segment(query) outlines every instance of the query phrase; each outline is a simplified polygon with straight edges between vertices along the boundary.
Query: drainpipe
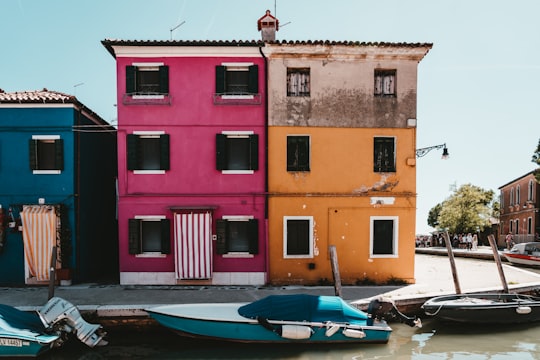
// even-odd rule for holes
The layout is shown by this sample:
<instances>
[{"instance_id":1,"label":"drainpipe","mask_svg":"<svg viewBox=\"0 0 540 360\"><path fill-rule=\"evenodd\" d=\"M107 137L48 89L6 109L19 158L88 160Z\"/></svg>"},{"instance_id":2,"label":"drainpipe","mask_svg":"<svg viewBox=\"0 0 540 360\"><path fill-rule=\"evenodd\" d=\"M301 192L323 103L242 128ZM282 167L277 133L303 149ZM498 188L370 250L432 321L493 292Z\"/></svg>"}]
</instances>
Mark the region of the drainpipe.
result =
<instances>
[{"instance_id":1,"label":"drainpipe","mask_svg":"<svg viewBox=\"0 0 540 360\"><path fill-rule=\"evenodd\" d=\"M265 94L264 98L265 116L264 138L265 140L265 183L264 187L265 197L265 243L265 253L266 257L265 264L265 270L266 276L265 283L268 283L269 265L269 226L268 217L269 207L268 203L269 199L268 193L269 189L268 180L268 134L269 122L268 99L268 60L260 46L259 51L264 60L264 80ZM265 44L263 41L263 47Z\"/></svg>"}]
</instances>

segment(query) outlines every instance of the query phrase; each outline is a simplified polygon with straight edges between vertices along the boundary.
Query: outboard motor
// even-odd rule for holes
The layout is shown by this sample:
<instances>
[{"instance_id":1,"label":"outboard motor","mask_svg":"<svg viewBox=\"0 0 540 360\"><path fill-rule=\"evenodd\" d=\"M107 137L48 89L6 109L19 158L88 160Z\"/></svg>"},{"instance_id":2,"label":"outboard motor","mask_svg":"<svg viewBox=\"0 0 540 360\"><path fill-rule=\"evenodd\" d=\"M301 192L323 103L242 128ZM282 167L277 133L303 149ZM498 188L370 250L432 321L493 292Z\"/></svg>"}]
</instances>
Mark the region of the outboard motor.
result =
<instances>
[{"instance_id":1,"label":"outboard motor","mask_svg":"<svg viewBox=\"0 0 540 360\"><path fill-rule=\"evenodd\" d=\"M390 299L380 297L372 300L368 306L367 312L372 319L380 319L387 320L395 319L412 327L416 327L421 328L422 324L420 318L416 317L410 317L405 315L398 310L394 302Z\"/></svg>"},{"instance_id":2,"label":"outboard motor","mask_svg":"<svg viewBox=\"0 0 540 360\"><path fill-rule=\"evenodd\" d=\"M107 334L100 325L90 324L83 319L78 309L74 305L63 299L58 297L53 297L38 311L39 317L46 328L54 331L58 331L62 333L74 333L80 341L91 347L107 345L107 341L103 337Z\"/></svg>"}]
</instances>

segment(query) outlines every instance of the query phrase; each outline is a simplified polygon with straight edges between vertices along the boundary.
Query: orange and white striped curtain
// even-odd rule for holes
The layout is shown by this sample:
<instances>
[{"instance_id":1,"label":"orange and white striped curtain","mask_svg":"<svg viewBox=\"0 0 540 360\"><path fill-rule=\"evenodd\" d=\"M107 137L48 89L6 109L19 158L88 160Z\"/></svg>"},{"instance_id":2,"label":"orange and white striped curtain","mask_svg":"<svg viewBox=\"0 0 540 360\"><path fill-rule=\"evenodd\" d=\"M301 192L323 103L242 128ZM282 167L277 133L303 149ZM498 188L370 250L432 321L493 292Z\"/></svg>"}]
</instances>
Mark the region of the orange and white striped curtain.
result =
<instances>
[{"instance_id":1,"label":"orange and white striped curtain","mask_svg":"<svg viewBox=\"0 0 540 360\"><path fill-rule=\"evenodd\" d=\"M28 268L30 276L34 277L39 281L48 281L50 278L49 271L53 246L56 245L57 218L53 206L26 205L20 214L21 216L23 231L23 240L25 257L25 261Z\"/></svg>"}]
</instances>

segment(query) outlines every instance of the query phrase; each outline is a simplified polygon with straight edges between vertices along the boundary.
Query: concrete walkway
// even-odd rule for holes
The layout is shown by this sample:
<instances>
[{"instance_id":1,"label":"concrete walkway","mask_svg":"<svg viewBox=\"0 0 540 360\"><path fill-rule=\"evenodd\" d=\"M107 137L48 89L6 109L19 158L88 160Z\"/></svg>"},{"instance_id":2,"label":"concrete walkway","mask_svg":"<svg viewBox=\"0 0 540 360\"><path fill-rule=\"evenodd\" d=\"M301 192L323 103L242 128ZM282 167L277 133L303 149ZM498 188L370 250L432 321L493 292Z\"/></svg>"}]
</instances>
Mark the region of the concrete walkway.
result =
<instances>
[{"instance_id":1,"label":"concrete walkway","mask_svg":"<svg viewBox=\"0 0 540 360\"><path fill-rule=\"evenodd\" d=\"M87 313L100 321L107 321L121 323L128 319L147 319L147 314L143 309L162 304L190 303L231 302L250 302L274 294L285 294L304 293L320 295L334 295L334 286L289 286L281 287L227 286L136 286L82 284L69 286L60 286L55 289L55 296L61 297L77 306L82 314ZM404 286L343 286L343 298L360 307L368 303L371 298L381 296L392 299L401 311L407 313L417 312L421 304L432 297L456 292L449 260L445 248L425 248L415 258L415 284ZM471 256L472 251L464 254L465 250L455 250L454 255L461 292L484 292L501 291L503 287L490 247L477 249L475 256ZM48 299L48 287L24 287L18 288L0 287L0 303L17 307L22 310L32 311L44 305ZM540 287L540 274L525 268L520 268L504 263L503 269L510 292L526 293Z\"/></svg>"}]
</instances>

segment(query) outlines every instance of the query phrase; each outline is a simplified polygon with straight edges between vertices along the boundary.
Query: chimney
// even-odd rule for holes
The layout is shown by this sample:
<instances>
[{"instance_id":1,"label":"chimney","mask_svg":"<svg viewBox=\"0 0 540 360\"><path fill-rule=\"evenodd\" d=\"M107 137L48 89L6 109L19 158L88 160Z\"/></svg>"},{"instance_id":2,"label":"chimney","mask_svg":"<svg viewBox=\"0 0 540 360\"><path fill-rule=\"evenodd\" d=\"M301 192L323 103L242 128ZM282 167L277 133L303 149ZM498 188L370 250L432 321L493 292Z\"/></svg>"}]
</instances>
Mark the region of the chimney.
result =
<instances>
[{"instance_id":1,"label":"chimney","mask_svg":"<svg viewBox=\"0 0 540 360\"><path fill-rule=\"evenodd\" d=\"M257 21L258 31L261 31L262 41L267 42L275 41L276 33L279 29L279 21L273 16L271 14L270 10L267 10L265 15Z\"/></svg>"}]
</instances>

